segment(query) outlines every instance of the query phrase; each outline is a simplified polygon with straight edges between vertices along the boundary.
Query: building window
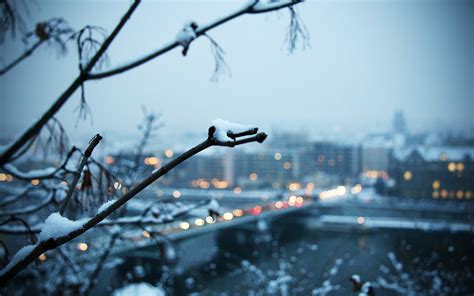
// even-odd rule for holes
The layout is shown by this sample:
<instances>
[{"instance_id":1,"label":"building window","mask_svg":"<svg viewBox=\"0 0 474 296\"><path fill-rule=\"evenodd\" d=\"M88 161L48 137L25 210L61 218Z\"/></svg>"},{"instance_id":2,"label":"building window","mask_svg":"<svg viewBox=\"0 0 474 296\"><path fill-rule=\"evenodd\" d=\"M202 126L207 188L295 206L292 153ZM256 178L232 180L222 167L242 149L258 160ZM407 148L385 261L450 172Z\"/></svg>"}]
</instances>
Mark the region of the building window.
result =
<instances>
[{"instance_id":1,"label":"building window","mask_svg":"<svg viewBox=\"0 0 474 296\"><path fill-rule=\"evenodd\" d=\"M440 193L442 198L445 199L448 197L448 193L447 190L442 189Z\"/></svg>"},{"instance_id":2,"label":"building window","mask_svg":"<svg viewBox=\"0 0 474 296\"><path fill-rule=\"evenodd\" d=\"M448 169L450 172L454 172L456 169L456 164L454 162L450 162L448 165Z\"/></svg>"},{"instance_id":3,"label":"building window","mask_svg":"<svg viewBox=\"0 0 474 296\"><path fill-rule=\"evenodd\" d=\"M405 171L403 176L406 181L410 181L411 180L413 176L411 171Z\"/></svg>"}]
</instances>

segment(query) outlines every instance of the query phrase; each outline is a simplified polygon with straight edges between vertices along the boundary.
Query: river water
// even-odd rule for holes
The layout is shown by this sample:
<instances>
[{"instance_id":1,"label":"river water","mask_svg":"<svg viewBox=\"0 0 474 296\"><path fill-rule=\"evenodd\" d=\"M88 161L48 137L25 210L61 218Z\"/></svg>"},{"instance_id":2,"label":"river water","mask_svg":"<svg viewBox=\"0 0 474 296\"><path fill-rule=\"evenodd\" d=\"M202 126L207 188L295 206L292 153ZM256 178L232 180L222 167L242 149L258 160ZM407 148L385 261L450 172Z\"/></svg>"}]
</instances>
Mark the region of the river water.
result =
<instances>
[{"instance_id":1,"label":"river water","mask_svg":"<svg viewBox=\"0 0 474 296\"><path fill-rule=\"evenodd\" d=\"M170 295L357 295L349 279L354 274L360 275L362 282L370 281L377 295L472 295L474 291L473 269L474 265L474 233L435 232L416 230L356 230L351 228L334 230L313 229L296 217L289 217L279 221L235 229L224 230L176 243L174 247L179 259L175 264L135 257L129 258L121 270L123 281L144 281L162 285ZM147 272L137 275L137 266Z\"/></svg>"}]
</instances>

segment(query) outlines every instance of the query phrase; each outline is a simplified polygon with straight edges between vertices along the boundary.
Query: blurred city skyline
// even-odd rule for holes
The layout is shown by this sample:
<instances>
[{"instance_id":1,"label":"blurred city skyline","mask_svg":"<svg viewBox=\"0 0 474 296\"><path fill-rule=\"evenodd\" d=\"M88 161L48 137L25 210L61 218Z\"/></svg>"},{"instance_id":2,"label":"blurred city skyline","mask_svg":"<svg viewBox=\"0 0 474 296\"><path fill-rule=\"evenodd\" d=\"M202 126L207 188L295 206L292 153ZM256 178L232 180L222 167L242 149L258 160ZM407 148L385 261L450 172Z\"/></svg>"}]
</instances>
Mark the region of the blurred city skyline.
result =
<instances>
[{"instance_id":1,"label":"blurred city skyline","mask_svg":"<svg viewBox=\"0 0 474 296\"><path fill-rule=\"evenodd\" d=\"M97 132L108 132L116 136L133 134L142 116L141 105L163 115L163 133L174 136L205 132L211 120L218 118L253 124L266 130L303 131L311 135L352 135L391 129L394 111L403 110L410 131L460 131L473 135L474 86L474 30L471 25L474 18L474 1L417 0L413 1L309 1L297 7L311 37L311 47L288 55L283 44L289 19L286 11L264 15L247 16L233 21L209 33L226 51L225 59L231 70L232 78L222 74L218 83L210 82L214 65L208 41L203 37L192 44L188 56L183 57L180 50L176 50L127 73L115 77L86 84L86 97L92 111L93 125L89 118L75 127L80 96L78 91L57 117L63 122L72 138L89 137ZM9 73L0 82L0 88L3 105L1 113L2 136L12 137L43 113L77 74L77 54L72 43L68 55L58 59L53 51L42 49ZM191 1L145 1L109 50L111 67L145 54L173 39L187 19L193 19L199 24L204 24L236 10L243 2ZM64 17L75 30L87 24L103 26L109 33L128 7L129 1L95 2L46 1L30 7L29 29L38 21L58 16ZM1 48L4 64L22 52L23 45L19 40L3 44Z\"/></svg>"}]
</instances>

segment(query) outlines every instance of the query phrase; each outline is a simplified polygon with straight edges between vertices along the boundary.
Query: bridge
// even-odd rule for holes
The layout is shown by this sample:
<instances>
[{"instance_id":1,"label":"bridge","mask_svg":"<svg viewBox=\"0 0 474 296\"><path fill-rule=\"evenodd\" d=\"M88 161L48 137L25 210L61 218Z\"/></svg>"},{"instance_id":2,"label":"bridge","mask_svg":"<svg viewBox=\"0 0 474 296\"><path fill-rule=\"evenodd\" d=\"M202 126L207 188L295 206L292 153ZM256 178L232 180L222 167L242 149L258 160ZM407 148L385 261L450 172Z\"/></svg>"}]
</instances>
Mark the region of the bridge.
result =
<instances>
[{"instance_id":1,"label":"bridge","mask_svg":"<svg viewBox=\"0 0 474 296\"><path fill-rule=\"evenodd\" d=\"M301 196L291 195L285 200L268 199L268 194L263 202L260 193L249 196L241 196L239 203L246 202L242 208L235 207L235 200L231 203L232 209L229 209L216 219L209 217L190 217L171 223L163 225L148 225L147 230L164 234L168 242L174 243L229 229L245 229L256 232L260 222L270 225L276 221L292 216L297 218L307 227L316 228L324 230L346 229L353 231L364 231L382 229L410 229L440 231L451 231L474 232L474 216L471 203L441 203L437 201L421 202L417 200L404 200L389 198L380 198L376 200L358 199L345 191L341 194L336 194L334 190L319 192L323 199L314 199L310 196ZM144 250L157 245L156 241L150 240L147 231L137 234L136 241L140 242L135 246L117 249L115 254L131 256L137 255L155 258L160 256L155 249L149 252ZM192 200L202 200L203 196L197 196L192 192L183 191L183 197ZM232 193L220 196L220 201L233 200ZM175 191L169 190L170 195Z\"/></svg>"}]
</instances>

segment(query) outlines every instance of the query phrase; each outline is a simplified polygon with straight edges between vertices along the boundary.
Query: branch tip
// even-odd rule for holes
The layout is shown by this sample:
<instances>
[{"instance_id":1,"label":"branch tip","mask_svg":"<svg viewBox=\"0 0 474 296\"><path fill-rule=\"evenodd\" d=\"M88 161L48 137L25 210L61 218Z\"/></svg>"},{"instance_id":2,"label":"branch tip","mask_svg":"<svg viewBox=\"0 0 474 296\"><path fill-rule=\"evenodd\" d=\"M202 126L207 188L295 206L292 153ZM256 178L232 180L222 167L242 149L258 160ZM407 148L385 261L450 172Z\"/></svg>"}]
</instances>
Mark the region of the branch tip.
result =
<instances>
[{"instance_id":1,"label":"branch tip","mask_svg":"<svg viewBox=\"0 0 474 296\"><path fill-rule=\"evenodd\" d=\"M266 140L267 136L267 134L263 132L261 133L259 133L256 135L256 139L258 143L262 143Z\"/></svg>"}]
</instances>

